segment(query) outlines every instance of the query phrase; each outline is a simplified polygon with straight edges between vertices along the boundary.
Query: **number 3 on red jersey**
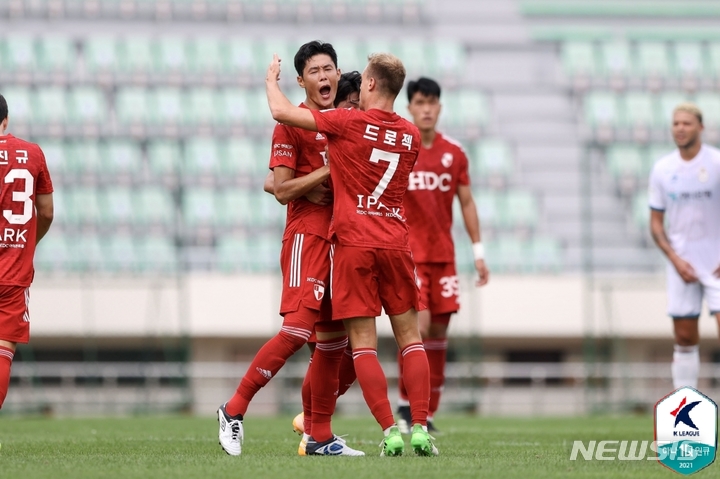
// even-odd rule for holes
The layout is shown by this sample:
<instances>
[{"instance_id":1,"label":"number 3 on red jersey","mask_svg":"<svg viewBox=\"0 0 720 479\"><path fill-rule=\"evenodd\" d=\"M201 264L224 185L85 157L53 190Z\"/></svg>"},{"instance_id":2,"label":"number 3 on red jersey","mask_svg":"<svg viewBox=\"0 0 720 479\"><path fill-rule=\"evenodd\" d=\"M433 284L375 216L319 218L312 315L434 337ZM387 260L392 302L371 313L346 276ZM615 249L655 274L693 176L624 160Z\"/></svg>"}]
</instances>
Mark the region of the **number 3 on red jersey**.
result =
<instances>
[{"instance_id":1,"label":"number 3 on red jersey","mask_svg":"<svg viewBox=\"0 0 720 479\"><path fill-rule=\"evenodd\" d=\"M14 191L12 195L12 201L23 203L23 214L13 214L12 210L3 210L3 216L10 224L17 225L22 225L27 223L32 218L33 208L33 204L31 199L34 189L34 179L31 173L26 169L13 169L4 177L4 184L16 182L15 180L20 179L25 181L25 187L23 191Z\"/></svg>"}]
</instances>

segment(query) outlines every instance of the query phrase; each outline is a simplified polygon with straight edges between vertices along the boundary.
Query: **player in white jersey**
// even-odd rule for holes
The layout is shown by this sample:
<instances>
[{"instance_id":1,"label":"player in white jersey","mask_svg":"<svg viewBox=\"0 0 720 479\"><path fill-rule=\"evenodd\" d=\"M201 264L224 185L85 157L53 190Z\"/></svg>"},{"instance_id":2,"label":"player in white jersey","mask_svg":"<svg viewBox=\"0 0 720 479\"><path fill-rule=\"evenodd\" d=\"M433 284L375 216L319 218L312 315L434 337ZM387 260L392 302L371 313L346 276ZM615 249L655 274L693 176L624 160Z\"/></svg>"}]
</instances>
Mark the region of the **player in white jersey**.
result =
<instances>
[{"instance_id":1,"label":"player in white jersey","mask_svg":"<svg viewBox=\"0 0 720 479\"><path fill-rule=\"evenodd\" d=\"M720 328L720 151L701 142L701 134L703 130L702 113L694 104L684 103L675 108L673 115L672 134L678 149L658 160L651 172L649 190L649 205L651 209L651 231L653 238L668 260L667 274L668 314L673 318L675 338L672 372L674 387L688 386L697 387L699 368L699 337L698 322L704 297L711 314L715 316Z\"/></svg>"}]
</instances>

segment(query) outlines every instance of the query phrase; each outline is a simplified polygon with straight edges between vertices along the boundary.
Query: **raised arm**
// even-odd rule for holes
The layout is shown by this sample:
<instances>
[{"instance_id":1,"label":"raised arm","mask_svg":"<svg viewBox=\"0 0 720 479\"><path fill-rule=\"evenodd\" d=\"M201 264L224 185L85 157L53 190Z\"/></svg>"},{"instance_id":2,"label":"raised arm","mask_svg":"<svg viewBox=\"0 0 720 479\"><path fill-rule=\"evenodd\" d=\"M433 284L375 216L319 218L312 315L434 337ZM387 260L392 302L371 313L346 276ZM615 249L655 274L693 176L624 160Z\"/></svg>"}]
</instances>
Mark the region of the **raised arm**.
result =
<instances>
[{"instance_id":1,"label":"raised arm","mask_svg":"<svg viewBox=\"0 0 720 479\"><path fill-rule=\"evenodd\" d=\"M318 131L316 122L310 110L294 106L282 92L279 86L280 65L281 59L274 53L272 62L268 68L266 80L266 90L269 106L273 119L284 124L312 131Z\"/></svg>"}]
</instances>

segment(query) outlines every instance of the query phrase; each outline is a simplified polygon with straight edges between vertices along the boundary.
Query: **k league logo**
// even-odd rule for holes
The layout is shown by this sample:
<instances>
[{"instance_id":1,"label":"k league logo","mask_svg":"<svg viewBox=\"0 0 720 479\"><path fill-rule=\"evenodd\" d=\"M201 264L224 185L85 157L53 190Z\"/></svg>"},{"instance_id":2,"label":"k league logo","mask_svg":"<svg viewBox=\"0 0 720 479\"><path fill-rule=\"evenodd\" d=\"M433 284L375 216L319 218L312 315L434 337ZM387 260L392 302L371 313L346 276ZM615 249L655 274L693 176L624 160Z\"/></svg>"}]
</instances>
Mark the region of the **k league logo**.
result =
<instances>
[{"instance_id":1,"label":"k league logo","mask_svg":"<svg viewBox=\"0 0 720 479\"><path fill-rule=\"evenodd\" d=\"M717 434L717 424L718 418L717 405L709 398L692 387L682 387L660 400L655 407L655 438L657 445L659 462L667 468L684 475L688 475L698 472L713 463L715 459L718 439Z\"/></svg>"}]
</instances>

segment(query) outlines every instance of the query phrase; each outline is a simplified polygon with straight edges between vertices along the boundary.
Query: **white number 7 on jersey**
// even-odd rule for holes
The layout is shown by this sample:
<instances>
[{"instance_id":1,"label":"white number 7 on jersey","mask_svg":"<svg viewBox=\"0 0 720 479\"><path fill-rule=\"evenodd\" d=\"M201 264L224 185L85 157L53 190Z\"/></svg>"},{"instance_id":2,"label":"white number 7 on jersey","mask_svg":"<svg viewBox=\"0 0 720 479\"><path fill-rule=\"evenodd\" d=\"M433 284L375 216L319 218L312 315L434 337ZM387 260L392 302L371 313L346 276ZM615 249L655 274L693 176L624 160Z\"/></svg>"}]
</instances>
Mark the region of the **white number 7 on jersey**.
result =
<instances>
[{"instance_id":1,"label":"white number 7 on jersey","mask_svg":"<svg viewBox=\"0 0 720 479\"><path fill-rule=\"evenodd\" d=\"M375 148L373 148L369 161L375 163L379 163L381 161L385 161L389 163L388 167L372 194L373 197L377 199L382 195L395 173L399 163L400 155L399 153L393 153Z\"/></svg>"}]
</instances>

